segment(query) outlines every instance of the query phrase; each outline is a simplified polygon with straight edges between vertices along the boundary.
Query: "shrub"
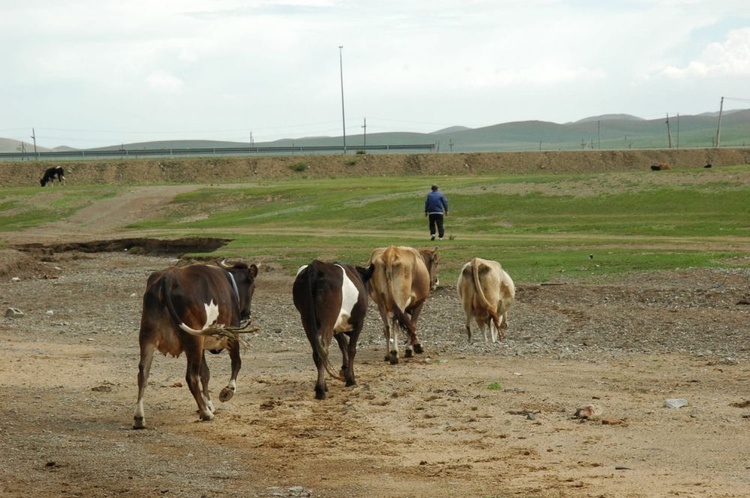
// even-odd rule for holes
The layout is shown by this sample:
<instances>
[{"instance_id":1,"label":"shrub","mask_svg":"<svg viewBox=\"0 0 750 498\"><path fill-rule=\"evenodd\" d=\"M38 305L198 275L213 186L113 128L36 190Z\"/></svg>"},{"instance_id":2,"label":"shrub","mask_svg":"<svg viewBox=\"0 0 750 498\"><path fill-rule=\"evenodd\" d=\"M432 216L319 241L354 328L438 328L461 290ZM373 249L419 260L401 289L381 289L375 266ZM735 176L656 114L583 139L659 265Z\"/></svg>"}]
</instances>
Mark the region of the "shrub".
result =
<instances>
[{"instance_id":1,"label":"shrub","mask_svg":"<svg viewBox=\"0 0 750 498\"><path fill-rule=\"evenodd\" d=\"M289 167L292 171L299 172L303 172L307 170L307 165L304 163L296 163L289 166Z\"/></svg>"}]
</instances>

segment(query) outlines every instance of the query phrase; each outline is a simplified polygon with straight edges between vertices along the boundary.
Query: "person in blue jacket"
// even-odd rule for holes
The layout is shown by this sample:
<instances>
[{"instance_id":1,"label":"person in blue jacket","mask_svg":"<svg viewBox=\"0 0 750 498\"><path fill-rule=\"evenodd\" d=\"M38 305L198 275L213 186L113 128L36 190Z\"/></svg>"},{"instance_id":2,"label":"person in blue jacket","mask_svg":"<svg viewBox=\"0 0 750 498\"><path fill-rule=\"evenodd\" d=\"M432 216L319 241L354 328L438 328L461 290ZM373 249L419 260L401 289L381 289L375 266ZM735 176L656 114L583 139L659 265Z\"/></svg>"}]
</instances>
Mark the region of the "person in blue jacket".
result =
<instances>
[{"instance_id":1,"label":"person in blue jacket","mask_svg":"<svg viewBox=\"0 0 750 498\"><path fill-rule=\"evenodd\" d=\"M443 193L439 191L437 185L432 185L431 190L427 195L425 203L425 216L429 216L429 228L431 240L435 240L436 231L440 241L444 236L444 216L448 216L448 202L446 197Z\"/></svg>"}]
</instances>

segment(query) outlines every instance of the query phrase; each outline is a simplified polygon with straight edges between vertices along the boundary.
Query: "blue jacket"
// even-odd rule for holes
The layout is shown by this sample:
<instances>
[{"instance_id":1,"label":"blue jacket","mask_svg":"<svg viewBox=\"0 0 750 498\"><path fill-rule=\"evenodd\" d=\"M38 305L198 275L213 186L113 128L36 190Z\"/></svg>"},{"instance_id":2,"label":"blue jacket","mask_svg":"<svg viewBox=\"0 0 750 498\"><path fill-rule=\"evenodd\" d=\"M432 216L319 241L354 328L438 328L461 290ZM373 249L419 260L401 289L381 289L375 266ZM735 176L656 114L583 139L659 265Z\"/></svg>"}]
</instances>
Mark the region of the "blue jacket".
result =
<instances>
[{"instance_id":1,"label":"blue jacket","mask_svg":"<svg viewBox=\"0 0 750 498\"><path fill-rule=\"evenodd\" d=\"M447 199L443 193L439 191L430 191L427 195L425 203L425 214L448 214L448 203Z\"/></svg>"}]
</instances>

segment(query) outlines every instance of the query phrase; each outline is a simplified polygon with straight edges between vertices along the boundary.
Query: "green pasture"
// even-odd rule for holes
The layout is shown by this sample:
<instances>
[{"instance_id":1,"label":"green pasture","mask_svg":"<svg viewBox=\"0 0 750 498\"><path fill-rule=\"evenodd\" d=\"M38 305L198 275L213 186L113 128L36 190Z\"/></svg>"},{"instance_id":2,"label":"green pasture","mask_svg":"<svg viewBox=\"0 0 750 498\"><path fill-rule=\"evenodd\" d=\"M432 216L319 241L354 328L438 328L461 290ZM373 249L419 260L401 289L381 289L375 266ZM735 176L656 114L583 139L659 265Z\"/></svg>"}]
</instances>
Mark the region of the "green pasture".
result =
<instances>
[{"instance_id":1,"label":"green pasture","mask_svg":"<svg viewBox=\"0 0 750 498\"><path fill-rule=\"evenodd\" d=\"M461 264L476 256L500 261L517 282L542 282L574 277L600 277L625 272L701 267L750 267L750 167L736 166L716 170L684 171L623 173L468 176L308 179L301 175L298 179L204 186L176 197L167 209L128 227L129 232L161 238L193 236L231 238L232 242L210 255L190 255L197 257L234 257L277 265L290 272L314 258L364 264L372 248L393 244L425 248L439 247L442 255L441 270L444 285L452 280ZM121 194L121 187L72 186L56 189L49 202L41 205L37 196L50 194L29 188L0 188L0 233L15 230L42 230L46 220L71 216L81 208L102 199ZM450 201L446 241L430 242L423 210L424 197L431 183L438 183Z\"/></svg>"}]
</instances>

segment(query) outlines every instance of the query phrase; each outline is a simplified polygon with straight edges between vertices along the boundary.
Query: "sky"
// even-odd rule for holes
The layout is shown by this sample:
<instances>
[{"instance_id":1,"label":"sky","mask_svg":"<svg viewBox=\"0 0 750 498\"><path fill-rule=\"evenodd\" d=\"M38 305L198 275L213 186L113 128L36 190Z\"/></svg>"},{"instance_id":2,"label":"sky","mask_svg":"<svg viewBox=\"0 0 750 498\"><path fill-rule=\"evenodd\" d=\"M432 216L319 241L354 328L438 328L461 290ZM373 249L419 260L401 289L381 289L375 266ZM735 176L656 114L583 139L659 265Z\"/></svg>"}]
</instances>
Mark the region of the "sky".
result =
<instances>
[{"instance_id":1,"label":"sky","mask_svg":"<svg viewBox=\"0 0 750 498\"><path fill-rule=\"evenodd\" d=\"M65 0L0 0L0 137L31 142L32 132L39 146L88 148L160 140L198 139L261 143L283 138L356 135L394 131L431 132L453 126L477 128L506 122L536 120L564 123L606 114L631 114L645 119L718 111L723 96L725 110L750 108L750 0L579 0Z\"/></svg>"}]
</instances>

